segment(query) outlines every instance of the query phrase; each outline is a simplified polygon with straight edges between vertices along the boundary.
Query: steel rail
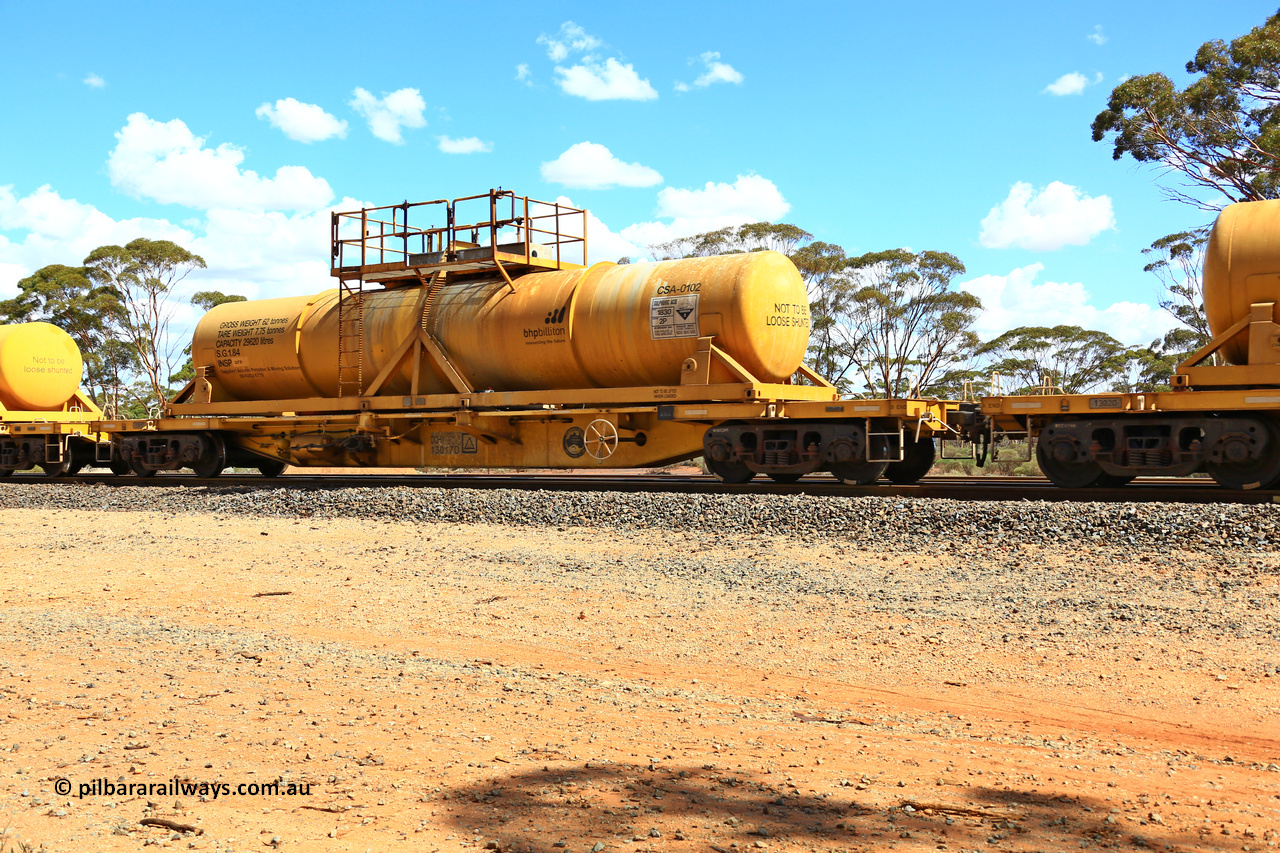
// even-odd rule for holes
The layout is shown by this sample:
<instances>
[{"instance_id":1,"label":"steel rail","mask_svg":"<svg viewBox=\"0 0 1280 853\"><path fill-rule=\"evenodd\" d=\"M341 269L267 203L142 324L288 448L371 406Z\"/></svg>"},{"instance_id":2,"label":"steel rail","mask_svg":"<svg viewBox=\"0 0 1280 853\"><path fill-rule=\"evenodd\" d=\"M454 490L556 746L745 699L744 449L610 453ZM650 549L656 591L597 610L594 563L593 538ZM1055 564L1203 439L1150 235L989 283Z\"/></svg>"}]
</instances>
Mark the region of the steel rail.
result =
<instances>
[{"instance_id":1,"label":"steel rail","mask_svg":"<svg viewBox=\"0 0 1280 853\"><path fill-rule=\"evenodd\" d=\"M927 477L912 485L896 485L883 482L867 486L846 486L825 475L804 478L793 484L776 483L764 477L739 485L727 485L710 476L683 476L656 474L560 474L496 473L474 474L442 473L416 474L310 474L300 471L269 479L258 475L226 475L205 480L186 473L165 473L149 478L82 473L73 477L50 478L21 473L0 480L0 485L29 486L65 484L158 488L204 488L234 490L284 489L317 490L390 487L498 489L546 491L649 492L693 494L744 494L942 498L972 501L1104 502L1109 503L1154 502L1249 504L1280 502L1280 490L1231 491L1202 478L1142 478L1122 487L1071 490L1058 488L1039 477Z\"/></svg>"}]
</instances>

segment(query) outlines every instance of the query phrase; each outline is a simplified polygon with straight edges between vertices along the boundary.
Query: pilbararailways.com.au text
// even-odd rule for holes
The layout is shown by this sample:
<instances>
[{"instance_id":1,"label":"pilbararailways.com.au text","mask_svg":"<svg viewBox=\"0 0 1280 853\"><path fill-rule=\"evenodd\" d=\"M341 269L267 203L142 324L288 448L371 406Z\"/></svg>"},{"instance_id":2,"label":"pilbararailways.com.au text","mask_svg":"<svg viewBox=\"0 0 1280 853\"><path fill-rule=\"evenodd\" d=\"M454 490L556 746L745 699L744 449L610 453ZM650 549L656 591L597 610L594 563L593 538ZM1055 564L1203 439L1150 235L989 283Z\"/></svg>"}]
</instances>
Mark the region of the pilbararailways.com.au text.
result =
<instances>
[{"instance_id":1,"label":"pilbararailways.com.au text","mask_svg":"<svg viewBox=\"0 0 1280 853\"><path fill-rule=\"evenodd\" d=\"M74 789L70 779L60 778L55 781L55 792L62 796L68 796L76 789L78 798L95 797L155 796L200 796L212 798L240 796L310 796L312 786L310 782L285 782L278 780L271 782L232 783L228 782L198 782L175 777L161 782L117 782L102 777L79 783Z\"/></svg>"}]
</instances>

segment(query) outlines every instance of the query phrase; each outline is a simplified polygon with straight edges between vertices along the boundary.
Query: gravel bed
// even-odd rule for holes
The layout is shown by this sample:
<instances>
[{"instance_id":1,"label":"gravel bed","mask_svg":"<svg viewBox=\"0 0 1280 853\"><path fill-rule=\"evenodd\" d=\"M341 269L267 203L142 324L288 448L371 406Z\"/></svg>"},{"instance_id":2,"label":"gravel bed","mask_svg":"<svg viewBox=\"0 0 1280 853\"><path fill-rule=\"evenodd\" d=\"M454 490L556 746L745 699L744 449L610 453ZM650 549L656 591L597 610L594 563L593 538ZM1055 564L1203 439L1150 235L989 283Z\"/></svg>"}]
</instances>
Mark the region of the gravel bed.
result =
<instances>
[{"instance_id":1,"label":"gravel bed","mask_svg":"<svg viewBox=\"0 0 1280 853\"><path fill-rule=\"evenodd\" d=\"M155 487L0 483L0 508L144 511L180 514L209 513L282 518L359 518L544 527L602 527L614 530L651 529L847 540L880 548L900 546L914 548L943 540L954 545L1033 544L1063 547L1149 549L1192 548L1209 553L1273 552L1280 541L1280 507L1271 505L1144 503L986 502L890 497L847 498L804 495L676 495L664 493L624 493L408 488L311 489L232 487L161 488Z\"/></svg>"}]
</instances>

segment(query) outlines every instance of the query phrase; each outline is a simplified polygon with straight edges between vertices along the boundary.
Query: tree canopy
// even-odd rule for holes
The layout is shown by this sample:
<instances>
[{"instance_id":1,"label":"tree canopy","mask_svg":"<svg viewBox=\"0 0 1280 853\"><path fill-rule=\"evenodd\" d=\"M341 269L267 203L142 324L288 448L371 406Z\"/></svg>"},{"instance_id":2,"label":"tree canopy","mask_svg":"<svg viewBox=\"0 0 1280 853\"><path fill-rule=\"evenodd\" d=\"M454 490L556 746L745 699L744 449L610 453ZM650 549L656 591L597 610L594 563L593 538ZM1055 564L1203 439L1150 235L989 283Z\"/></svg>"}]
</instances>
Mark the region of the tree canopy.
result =
<instances>
[{"instance_id":1,"label":"tree canopy","mask_svg":"<svg viewBox=\"0 0 1280 853\"><path fill-rule=\"evenodd\" d=\"M246 301L246 297L239 295L230 295L217 291L201 291L191 295L190 303L207 311L219 305ZM195 378L196 373L191 351L191 345L189 341L183 349L185 361L182 367L176 372L169 376L169 384L181 386Z\"/></svg>"},{"instance_id":2,"label":"tree canopy","mask_svg":"<svg viewBox=\"0 0 1280 853\"><path fill-rule=\"evenodd\" d=\"M848 265L853 285L842 314L852 333L854 363L867 391L876 396L900 397L910 394L931 394L953 389L957 373L968 374L967 362L980 342L971 329L982 307L978 297L952 287L955 278L965 272L965 266L952 254L934 251L912 253L904 248L870 253L850 260Z\"/></svg>"},{"instance_id":3,"label":"tree canopy","mask_svg":"<svg viewBox=\"0 0 1280 853\"><path fill-rule=\"evenodd\" d=\"M1020 327L1007 331L979 348L978 353L986 359L988 370L1007 379L1003 384L1004 393L1026 393L1030 392L1076 394L1107 390L1129 390L1128 377L1130 366L1142 351L1125 346L1106 333L1070 325L1051 327Z\"/></svg>"},{"instance_id":4,"label":"tree canopy","mask_svg":"<svg viewBox=\"0 0 1280 853\"><path fill-rule=\"evenodd\" d=\"M145 391L138 395L150 409L162 406L168 394L168 379L175 373L183 347L169 335L168 330L174 315L173 290L192 270L206 267L204 259L170 241L138 238L123 246L103 246L94 250L84 261L86 275L99 287L111 288L118 296L123 307L123 316L120 327L136 354L138 368L142 375Z\"/></svg>"},{"instance_id":5,"label":"tree canopy","mask_svg":"<svg viewBox=\"0 0 1280 853\"><path fill-rule=\"evenodd\" d=\"M1206 41L1186 65L1187 73L1201 76L1181 90L1165 74L1157 72L1128 78L1113 89L1106 108L1091 123L1094 141L1110 139L1116 161L1127 155L1142 163L1152 163L1181 175L1189 188L1215 191L1206 199L1175 188L1166 188L1171 197L1212 210L1223 206L1217 195L1230 202L1280 198L1280 12L1246 34L1227 43L1221 40Z\"/></svg>"},{"instance_id":6,"label":"tree canopy","mask_svg":"<svg viewBox=\"0 0 1280 853\"><path fill-rule=\"evenodd\" d=\"M794 225L765 222L715 230L648 247L653 255L666 259L771 249L789 255L805 282L810 307L811 333L808 357L815 370L845 394L860 388L869 393L901 396L912 391L929 394L957 390L962 377L970 376L966 362L980 341L970 330L981 306L976 296L953 289L954 278L964 272L964 266L955 256L941 252L912 253L901 249L850 257L840 245L812 241L812 234Z\"/></svg>"},{"instance_id":7,"label":"tree canopy","mask_svg":"<svg viewBox=\"0 0 1280 853\"><path fill-rule=\"evenodd\" d=\"M230 295L217 291L201 291L192 295L190 303L207 311L219 305L247 301L246 297L239 295Z\"/></svg>"},{"instance_id":8,"label":"tree canopy","mask_svg":"<svg viewBox=\"0 0 1280 853\"><path fill-rule=\"evenodd\" d=\"M120 329L126 313L115 287L94 285L85 268L50 264L18 282L18 296L0 302L0 322L17 323L37 321L48 322L64 330L74 339L82 354L84 365L83 384L92 397L100 401L105 399L109 390L120 385L120 378L136 361L131 349L121 343Z\"/></svg>"},{"instance_id":9,"label":"tree canopy","mask_svg":"<svg viewBox=\"0 0 1280 853\"><path fill-rule=\"evenodd\" d=\"M669 242L653 244L647 247L654 258L660 260L708 256L767 250L771 250L790 255L799 245L812 239L812 235L794 225L779 223L758 222L677 238Z\"/></svg>"}]
</instances>

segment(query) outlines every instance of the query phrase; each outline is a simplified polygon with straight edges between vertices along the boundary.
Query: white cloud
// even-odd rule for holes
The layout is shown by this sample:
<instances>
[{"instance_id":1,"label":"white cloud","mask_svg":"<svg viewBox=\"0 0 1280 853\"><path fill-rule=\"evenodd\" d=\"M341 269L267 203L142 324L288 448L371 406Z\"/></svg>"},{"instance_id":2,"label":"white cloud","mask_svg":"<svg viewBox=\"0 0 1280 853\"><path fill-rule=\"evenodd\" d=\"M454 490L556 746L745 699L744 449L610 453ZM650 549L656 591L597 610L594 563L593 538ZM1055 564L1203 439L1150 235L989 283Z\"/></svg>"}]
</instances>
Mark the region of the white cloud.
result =
<instances>
[{"instance_id":1,"label":"white cloud","mask_svg":"<svg viewBox=\"0 0 1280 853\"><path fill-rule=\"evenodd\" d=\"M1057 96L1077 95L1082 94L1089 82L1085 76L1077 72L1072 72L1063 75L1042 90L1042 94L1051 94Z\"/></svg>"},{"instance_id":2,"label":"white cloud","mask_svg":"<svg viewBox=\"0 0 1280 853\"><path fill-rule=\"evenodd\" d=\"M348 127L348 122L331 115L318 105L300 102L291 97L275 101L274 107L271 103L263 103L254 113L260 118L267 118L273 126L281 130L288 138L305 143L320 141L335 137L345 138Z\"/></svg>"},{"instance_id":3,"label":"white cloud","mask_svg":"<svg viewBox=\"0 0 1280 853\"><path fill-rule=\"evenodd\" d=\"M354 91L354 97L348 104L367 120L368 126L375 137L396 144L404 144L401 128L421 128L427 124L423 114L426 105L416 88L404 88L390 93L379 99L366 90L358 87Z\"/></svg>"},{"instance_id":4,"label":"white cloud","mask_svg":"<svg viewBox=\"0 0 1280 853\"><path fill-rule=\"evenodd\" d=\"M1108 41L1108 37L1104 34L1102 25L1095 25L1093 32L1086 35L1087 39L1095 44L1100 46L1104 44Z\"/></svg>"},{"instance_id":5,"label":"white cloud","mask_svg":"<svg viewBox=\"0 0 1280 853\"><path fill-rule=\"evenodd\" d=\"M650 245L725 227L760 221L776 221L789 212L790 206L772 182L757 175L740 175L733 184L708 182L702 189L665 188L658 193L658 216L669 221L653 221L636 223L615 231L593 215L588 214L588 236L589 262L614 261L625 256L637 261L646 259ZM571 200L563 196L556 200L562 204L574 206Z\"/></svg>"},{"instance_id":6,"label":"white cloud","mask_svg":"<svg viewBox=\"0 0 1280 853\"><path fill-rule=\"evenodd\" d=\"M130 116L107 163L113 182L133 194L166 202L178 202L201 209L200 215L184 217L179 225L163 219L134 218L118 220L89 204L65 198L50 186L43 186L23 198L10 186L0 186L0 299L14 295L18 280L51 263L76 265L97 246L126 243L139 237L171 240L204 257L209 268L193 272L178 294L177 337L187 334L198 313L184 303L192 292L211 289L257 298L316 293L332 286L328 266L331 210L357 210L370 204L347 197L333 207L328 183L296 167L281 167L271 181L239 168L244 154L228 144L211 150L180 121L155 122L140 113Z\"/></svg>"},{"instance_id":7,"label":"white cloud","mask_svg":"<svg viewBox=\"0 0 1280 853\"><path fill-rule=\"evenodd\" d=\"M653 221L633 224L621 230L620 236L636 246L647 246L720 228L752 222L777 220L789 213L790 205L772 181L757 175L739 175L733 184L708 182L702 189L663 188L658 194L658 217L669 222Z\"/></svg>"},{"instance_id":8,"label":"white cloud","mask_svg":"<svg viewBox=\"0 0 1280 853\"><path fill-rule=\"evenodd\" d=\"M588 264L606 261L615 262L621 258L628 257L634 261L642 259L646 249L627 240L611 230L605 223L587 210L588 246ZM576 224L580 221L575 217L567 220L562 220L561 228L565 234L572 236L582 236ZM556 199L558 204L573 207L579 207L567 196L561 196Z\"/></svg>"},{"instance_id":9,"label":"white cloud","mask_svg":"<svg viewBox=\"0 0 1280 853\"><path fill-rule=\"evenodd\" d=\"M581 53L593 50L602 45L601 40L586 33L582 27L568 20L562 24L556 36L539 35L537 43L546 46L548 57L554 62L561 62L568 57L570 53Z\"/></svg>"},{"instance_id":10,"label":"white cloud","mask_svg":"<svg viewBox=\"0 0 1280 853\"><path fill-rule=\"evenodd\" d=\"M92 206L73 199L65 199L47 184L24 197L18 197L10 186L0 186L0 232L26 232L11 238L0 233L0 299L17 294L16 283L39 268L51 264L77 265L94 249L102 245L123 244L136 238L165 239L184 244L191 240L191 232L164 220L138 218L116 221Z\"/></svg>"},{"instance_id":11,"label":"white cloud","mask_svg":"<svg viewBox=\"0 0 1280 853\"><path fill-rule=\"evenodd\" d=\"M17 282L26 277L32 270L23 265L0 261L0 299L9 299L18 295ZM4 257L11 245L7 239L0 235L0 257Z\"/></svg>"},{"instance_id":12,"label":"white cloud","mask_svg":"<svg viewBox=\"0 0 1280 853\"><path fill-rule=\"evenodd\" d=\"M702 189L665 188L658 193L659 215L681 218L699 218L742 217L742 222L772 220L785 215L791 208L772 181L757 175L739 175L733 184L707 182Z\"/></svg>"},{"instance_id":13,"label":"white cloud","mask_svg":"<svg viewBox=\"0 0 1280 853\"><path fill-rule=\"evenodd\" d=\"M1092 304L1093 297L1082 283L1035 282L1044 267L1040 262L1012 270L1008 275L985 275L959 285L960 289L979 297L984 308L973 330L982 337L990 339L1010 329L1022 326L1043 326L1072 325L1105 332L1127 345L1145 346L1172 328L1173 322L1166 312L1152 305L1129 302L1118 302L1102 307Z\"/></svg>"},{"instance_id":14,"label":"white cloud","mask_svg":"<svg viewBox=\"0 0 1280 853\"><path fill-rule=\"evenodd\" d=\"M574 188L603 189L615 186L638 187L652 186L662 182L662 176L655 170L638 163L627 163L614 156L607 147L587 140L571 146L556 159L542 164L541 173L544 180Z\"/></svg>"},{"instance_id":15,"label":"white cloud","mask_svg":"<svg viewBox=\"0 0 1280 853\"><path fill-rule=\"evenodd\" d=\"M444 153L451 154L462 154L487 153L493 151L493 144L482 140L476 137L452 138L446 135L437 137L439 150Z\"/></svg>"},{"instance_id":16,"label":"white cloud","mask_svg":"<svg viewBox=\"0 0 1280 853\"><path fill-rule=\"evenodd\" d=\"M658 94L647 79L642 79L631 64L624 64L614 57L603 58L591 52L604 45L602 40L585 32L582 27L570 21L565 21L555 36L540 35L536 42L545 47L549 58L557 64L555 68L556 83L565 93L594 101L605 100L649 100L657 98ZM517 80L531 86L531 75L527 64L517 66ZM567 67L559 65L574 54L582 54L577 63Z\"/></svg>"},{"instance_id":17,"label":"white cloud","mask_svg":"<svg viewBox=\"0 0 1280 853\"><path fill-rule=\"evenodd\" d=\"M698 87L706 87L716 83L724 83L741 84L744 78L742 74L726 63L720 61L720 52L705 52L701 56L707 70L695 80L694 85Z\"/></svg>"},{"instance_id":18,"label":"white cloud","mask_svg":"<svg viewBox=\"0 0 1280 853\"><path fill-rule=\"evenodd\" d=\"M1031 184L1024 182L1015 183L1004 201L992 209L982 221L979 244L987 248L1004 248L1015 247L1044 251L1058 250L1067 245L1083 245L1103 231L1114 229L1115 219L1110 198L1106 196L1090 197L1077 188L1054 180L1036 195Z\"/></svg>"},{"instance_id":19,"label":"white cloud","mask_svg":"<svg viewBox=\"0 0 1280 853\"><path fill-rule=\"evenodd\" d=\"M225 143L215 148L206 148L203 137L195 136L181 120L154 121L141 112L128 116L127 125L116 134L117 144L108 157L107 167L112 184L130 195L152 199L161 203L175 203L198 209L227 208L232 209L313 210L326 206L334 196L328 182L299 166L280 166L273 179L260 177L256 172L239 168L245 156L242 150Z\"/></svg>"},{"instance_id":20,"label":"white cloud","mask_svg":"<svg viewBox=\"0 0 1280 853\"><path fill-rule=\"evenodd\" d=\"M137 218L117 221L95 207L62 197L47 185L24 197L17 197L10 186L0 187L0 299L16 295L16 282L49 263L76 265L94 249L103 245L122 245L138 237L170 240L204 257L209 268L192 273L178 299L199 290L214 290L257 298L317 293L332 286L328 267L330 207L290 214L277 211L221 209L208 211L205 219L188 219L181 226L162 220ZM370 205L347 197L332 209L357 210ZM179 324L196 319L195 314L184 309Z\"/></svg>"},{"instance_id":21,"label":"white cloud","mask_svg":"<svg viewBox=\"0 0 1280 853\"><path fill-rule=\"evenodd\" d=\"M515 79L519 82L523 83L527 86L532 86L532 75L529 65L525 63L521 63L516 66L516 75Z\"/></svg>"},{"instance_id":22,"label":"white cloud","mask_svg":"<svg viewBox=\"0 0 1280 853\"><path fill-rule=\"evenodd\" d=\"M98 74L91 72L82 81L84 84L92 88L102 88L106 86L106 81Z\"/></svg>"},{"instance_id":23,"label":"white cloud","mask_svg":"<svg viewBox=\"0 0 1280 853\"><path fill-rule=\"evenodd\" d=\"M623 64L611 57L602 62L593 57L583 57L582 63L568 68L556 66L557 83L565 93L593 101L606 100L649 100L657 98L658 94L646 78L642 80L631 64Z\"/></svg>"},{"instance_id":24,"label":"white cloud","mask_svg":"<svg viewBox=\"0 0 1280 853\"><path fill-rule=\"evenodd\" d=\"M288 215L277 211L210 210L203 224L203 234L192 241L189 248L204 257L209 267L198 276L202 289L215 289L254 298L260 298L315 293L333 286L329 273L330 229L330 210L357 210L369 204L345 197L341 202L331 207Z\"/></svg>"}]
</instances>

